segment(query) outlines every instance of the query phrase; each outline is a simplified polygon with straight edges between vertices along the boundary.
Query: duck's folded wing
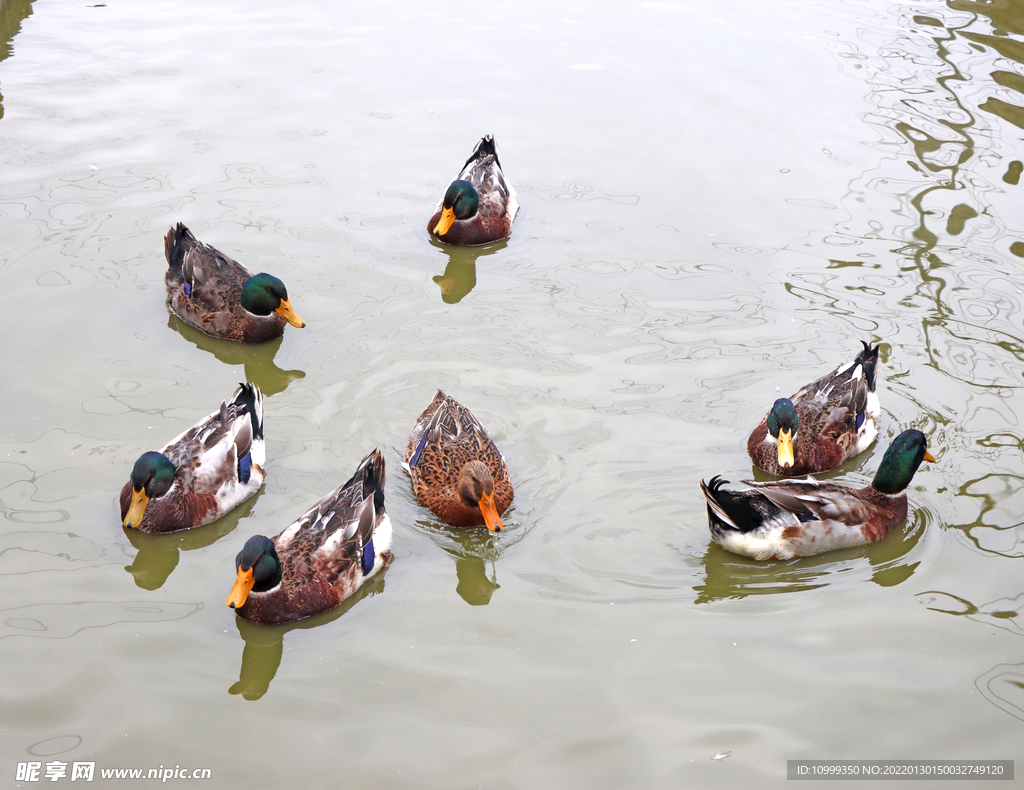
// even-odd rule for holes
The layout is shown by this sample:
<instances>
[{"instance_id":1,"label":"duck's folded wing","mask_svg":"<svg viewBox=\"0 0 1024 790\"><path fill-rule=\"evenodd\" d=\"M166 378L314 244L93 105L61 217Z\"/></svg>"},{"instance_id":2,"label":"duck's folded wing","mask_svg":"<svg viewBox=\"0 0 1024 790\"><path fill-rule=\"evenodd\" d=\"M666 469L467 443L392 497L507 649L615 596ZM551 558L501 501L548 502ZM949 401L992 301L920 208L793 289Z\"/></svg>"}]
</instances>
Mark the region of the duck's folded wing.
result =
<instances>
[{"instance_id":1,"label":"duck's folded wing","mask_svg":"<svg viewBox=\"0 0 1024 790\"><path fill-rule=\"evenodd\" d=\"M871 512L868 505L858 496L854 490L833 484L821 484L808 477L808 481L784 481L758 484L752 481L743 481L755 487L762 494L777 506L795 515L803 521L813 518L823 521L833 521L854 525L866 523L870 518Z\"/></svg>"}]
</instances>

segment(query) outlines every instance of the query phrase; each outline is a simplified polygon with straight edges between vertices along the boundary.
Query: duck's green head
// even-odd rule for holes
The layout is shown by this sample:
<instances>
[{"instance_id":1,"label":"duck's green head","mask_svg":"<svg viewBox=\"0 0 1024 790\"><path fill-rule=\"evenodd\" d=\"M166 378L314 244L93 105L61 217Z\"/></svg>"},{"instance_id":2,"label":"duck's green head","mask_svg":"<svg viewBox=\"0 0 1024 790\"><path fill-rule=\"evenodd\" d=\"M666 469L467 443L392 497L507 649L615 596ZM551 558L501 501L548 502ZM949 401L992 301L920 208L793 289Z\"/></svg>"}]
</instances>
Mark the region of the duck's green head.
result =
<instances>
[{"instance_id":1,"label":"duck's green head","mask_svg":"<svg viewBox=\"0 0 1024 790\"><path fill-rule=\"evenodd\" d=\"M776 440L779 465L784 468L794 465L793 438L799 426L799 418L791 401L787 398L781 398L776 400L766 419L766 424L770 433Z\"/></svg>"},{"instance_id":2,"label":"duck's green head","mask_svg":"<svg viewBox=\"0 0 1024 790\"><path fill-rule=\"evenodd\" d=\"M242 290L240 300L242 306L246 311L259 316L267 316L274 312L279 314L292 325L302 329L306 324L295 312L289 302L286 288L281 280L274 276L266 273L259 273L248 280Z\"/></svg>"},{"instance_id":3,"label":"duck's green head","mask_svg":"<svg viewBox=\"0 0 1024 790\"><path fill-rule=\"evenodd\" d=\"M131 476L132 490L132 499L123 523L126 528L137 527L141 522L150 499L164 495L172 486L175 474L175 467L162 453L150 451L143 454L136 462Z\"/></svg>"},{"instance_id":4,"label":"duck's green head","mask_svg":"<svg viewBox=\"0 0 1024 790\"><path fill-rule=\"evenodd\" d=\"M477 213L479 206L479 196L476 190L470 182L463 180L456 180L451 183L444 197L441 218L433 230L434 234L440 236L446 234L456 219L463 220L471 218Z\"/></svg>"},{"instance_id":5,"label":"duck's green head","mask_svg":"<svg viewBox=\"0 0 1024 790\"><path fill-rule=\"evenodd\" d=\"M268 590L280 583L282 576L282 570L274 542L265 536L258 535L250 538L236 558L236 566L237 578L231 592L226 600L226 604L231 608L236 609L244 605L250 592L254 589L259 593Z\"/></svg>"},{"instance_id":6,"label":"duck's green head","mask_svg":"<svg viewBox=\"0 0 1024 790\"><path fill-rule=\"evenodd\" d=\"M886 451L871 486L881 492L888 494L899 494L909 486L922 461L935 462L935 458L928 452L924 433L915 429L908 429L899 435Z\"/></svg>"}]
</instances>

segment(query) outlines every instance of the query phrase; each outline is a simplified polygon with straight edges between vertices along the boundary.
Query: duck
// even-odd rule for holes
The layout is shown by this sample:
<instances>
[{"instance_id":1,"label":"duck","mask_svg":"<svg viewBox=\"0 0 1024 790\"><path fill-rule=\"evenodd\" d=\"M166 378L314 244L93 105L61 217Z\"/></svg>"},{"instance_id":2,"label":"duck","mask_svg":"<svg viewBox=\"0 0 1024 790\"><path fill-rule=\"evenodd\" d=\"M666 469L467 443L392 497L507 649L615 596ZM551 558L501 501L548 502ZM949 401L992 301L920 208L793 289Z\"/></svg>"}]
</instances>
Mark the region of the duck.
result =
<instances>
[{"instance_id":1,"label":"duck","mask_svg":"<svg viewBox=\"0 0 1024 790\"><path fill-rule=\"evenodd\" d=\"M770 410L750 435L747 446L750 457L758 468L775 475L789 478L828 471L867 449L877 437L881 412L877 393L879 348L861 340L863 349L847 369L834 371L805 386L791 397L777 399Z\"/></svg>"},{"instance_id":2,"label":"duck","mask_svg":"<svg viewBox=\"0 0 1024 790\"><path fill-rule=\"evenodd\" d=\"M505 460L481 424L471 411L439 388L432 401L419 417L410 435L407 447L405 467L410 475L417 500L450 526L463 527L485 526L492 532L501 531L504 526L501 516L512 502L514 494Z\"/></svg>"},{"instance_id":3,"label":"duck","mask_svg":"<svg viewBox=\"0 0 1024 790\"><path fill-rule=\"evenodd\" d=\"M273 539L259 534L249 538L235 559L236 581L225 603L243 618L256 623L275 625L295 621L329 610L353 594L364 583L389 563L392 526L384 505L385 461L379 450L375 449L365 457L349 480L329 493Z\"/></svg>"},{"instance_id":4,"label":"duck","mask_svg":"<svg viewBox=\"0 0 1024 790\"><path fill-rule=\"evenodd\" d=\"M169 533L205 525L221 517L257 492L265 480L265 450L262 393L254 383L242 383L229 401L224 401L220 408L174 439L159 451L147 451L135 462L130 479L121 490L119 501L122 523L125 528L151 533Z\"/></svg>"},{"instance_id":5,"label":"duck","mask_svg":"<svg viewBox=\"0 0 1024 790\"><path fill-rule=\"evenodd\" d=\"M164 245L168 268L164 278L170 310L186 323L213 337L246 343L260 343L281 337L286 323L301 329L307 324L293 310L284 284L279 278L267 273L253 274L244 266L213 247L198 241L185 225L180 222L165 235Z\"/></svg>"},{"instance_id":6,"label":"duck","mask_svg":"<svg viewBox=\"0 0 1024 790\"><path fill-rule=\"evenodd\" d=\"M476 246L507 238L510 234L513 221L519 209L515 191L504 177L493 138L489 135L482 137L456 179L449 186L428 223L428 232L440 241L449 244L463 246Z\"/></svg>"},{"instance_id":7,"label":"duck","mask_svg":"<svg viewBox=\"0 0 1024 790\"><path fill-rule=\"evenodd\" d=\"M700 487L706 500L712 539L727 550L759 560L785 560L879 541L906 518L908 510L906 490L923 461L935 462L922 431L909 428L897 436L885 453L871 484L863 488L855 489L829 482L820 482L809 476L803 480L784 480L763 482L741 481L753 490L733 491L724 488L729 482L716 475L708 484L701 480Z\"/></svg>"}]
</instances>

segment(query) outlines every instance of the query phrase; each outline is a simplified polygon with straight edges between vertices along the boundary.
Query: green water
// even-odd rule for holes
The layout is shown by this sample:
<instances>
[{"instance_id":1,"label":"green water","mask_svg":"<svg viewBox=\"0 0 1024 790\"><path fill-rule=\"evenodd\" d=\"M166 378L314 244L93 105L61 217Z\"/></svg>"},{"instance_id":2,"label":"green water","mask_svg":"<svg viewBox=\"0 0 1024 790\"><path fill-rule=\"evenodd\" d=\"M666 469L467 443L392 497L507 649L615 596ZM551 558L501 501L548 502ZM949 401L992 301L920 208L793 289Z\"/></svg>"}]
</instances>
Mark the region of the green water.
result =
<instances>
[{"instance_id":1,"label":"green water","mask_svg":"<svg viewBox=\"0 0 1024 790\"><path fill-rule=\"evenodd\" d=\"M1024 157L1024 14L1005 4L863 2L680 4L527 3L443 7L412 3L89 3L0 1L0 296L5 322L0 390L0 785L14 787L18 763L94 761L97 787L171 787L185 780L102 780L101 768L210 768L209 787L400 788L787 787L787 759L1015 759L1024 733L1024 461L1024 279L1020 176ZM862 339L882 343L882 430L876 446L826 477L863 486L892 438L907 426L924 430L936 459L914 478L908 522L877 545L775 564L749 561L711 545L698 479L750 477L745 439L773 401L857 354ZM225 607L236 554L250 534L276 534L347 476L373 446L385 453L395 561L343 607L286 629L250 626ZM246 378L266 393L267 485L220 522L172 537L125 533L115 500L139 454L159 447L218 406ZM410 428L439 385L474 410L506 456L517 494L498 537L447 529L418 505L400 465ZM178 220L232 257L281 277L307 327L259 348L211 340L166 314L162 236ZM479 249L450 249L428 240L426 219L478 139L490 133L522 206L510 240Z\"/></svg>"}]
</instances>

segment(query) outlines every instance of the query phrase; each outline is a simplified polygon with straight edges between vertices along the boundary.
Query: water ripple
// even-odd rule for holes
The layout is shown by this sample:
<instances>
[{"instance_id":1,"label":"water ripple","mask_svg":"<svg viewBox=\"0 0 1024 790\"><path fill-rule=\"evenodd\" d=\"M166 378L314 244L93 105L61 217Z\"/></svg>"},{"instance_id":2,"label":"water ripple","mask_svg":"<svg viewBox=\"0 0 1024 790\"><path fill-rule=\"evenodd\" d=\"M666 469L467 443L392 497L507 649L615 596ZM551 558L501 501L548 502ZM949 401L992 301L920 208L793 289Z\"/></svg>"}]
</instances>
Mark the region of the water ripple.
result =
<instances>
[{"instance_id":1,"label":"water ripple","mask_svg":"<svg viewBox=\"0 0 1024 790\"><path fill-rule=\"evenodd\" d=\"M151 601L83 601L63 604L34 604L0 610L0 639L15 637L29 637L51 639L67 639L87 629L104 628L125 623L149 623L183 619L202 609L202 604L162 602L156 605Z\"/></svg>"}]
</instances>

